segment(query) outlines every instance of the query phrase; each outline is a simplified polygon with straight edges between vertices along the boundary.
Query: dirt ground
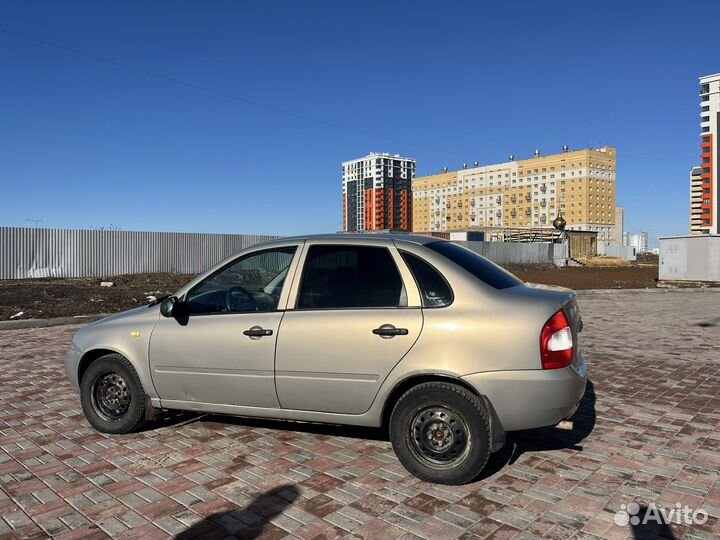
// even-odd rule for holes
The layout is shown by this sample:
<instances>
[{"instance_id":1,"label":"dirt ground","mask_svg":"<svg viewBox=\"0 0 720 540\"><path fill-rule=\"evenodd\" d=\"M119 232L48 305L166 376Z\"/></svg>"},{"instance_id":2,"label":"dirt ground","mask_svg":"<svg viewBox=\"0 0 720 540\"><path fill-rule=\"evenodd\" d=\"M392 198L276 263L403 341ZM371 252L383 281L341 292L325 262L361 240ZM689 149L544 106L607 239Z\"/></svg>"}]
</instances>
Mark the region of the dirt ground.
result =
<instances>
[{"instance_id":1,"label":"dirt ground","mask_svg":"<svg viewBox=\"0 0 720 540\"><path fill-rule=\"evenodd\" d=\"M658 269L657 264L635 264L630 266L596 267L569 267L559 268L552 266L529 266L521 267L510 265L505 265L506 269L512 272L521 279L528 282L558 285L577 290L590 289L606 289L653 288L657 286Z\"/></svg>"},{"instance_id":2,"label":"dirt ground","mask_svg":"<svg viewBox=\"0 0 720 540\"><path fill-rule=\"evenodd\" d=\"M46 318L118 312L149 303L151 295L156 297L174 292L191 279L191 275L157 274L139 274L100 278L0 280L0 321L7 320L19 313L13 320L36 318ZM575 289L642 288L656 288L657 268L657 258L629 266L613 267L575 267L559 268L552 266L505 266L524 281L564 286ZM114 287L100 287L101 281L113 281Z\"/></svg>"},{"instance_id":3,"label":"dirt ground","mask_svg":"<svg viewBox=\"0 0 720 540\"><path fill-rule=\"evenodd\" d=\"M13 319L47 318L119 312L149 303L148 295L157 297L172 293L190 280L193 276L158 273L117 276L104 278L88 278L66 279L59 278L14 280L0 280L0 321L8 320L20 312L24 314ZM111 287L100 287L101 281L110 281L115 284Z\"/></svg>"}]
</instances>

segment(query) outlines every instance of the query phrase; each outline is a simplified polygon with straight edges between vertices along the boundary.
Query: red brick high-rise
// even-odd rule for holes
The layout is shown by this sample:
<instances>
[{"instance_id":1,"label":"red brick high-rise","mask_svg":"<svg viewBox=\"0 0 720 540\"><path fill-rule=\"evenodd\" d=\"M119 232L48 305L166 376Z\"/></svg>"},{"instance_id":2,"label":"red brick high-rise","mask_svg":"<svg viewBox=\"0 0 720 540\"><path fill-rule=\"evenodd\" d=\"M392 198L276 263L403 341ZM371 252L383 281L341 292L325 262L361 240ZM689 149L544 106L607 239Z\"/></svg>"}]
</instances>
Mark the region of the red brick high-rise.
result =
<instances>
[{"instance_id":1,"label":"red brick high-rise","mask_svg":"<svg viewBox=\"0 0 720 540\"><path fill-rule=\"evenodd\" d=\"M343 230L347 232L381 230L412 231L412 182L415 176L416 160L395 154L379 153L371 153L365 157L342 163L343 181Z\"/></svg>"},{"instance_id":2,"label":"red brick high-rise","mask_svg":"<svg viewBox=\"0 0 720 540\"><path fill-rule=\"evenodd\" d=\"M700 111L701 163L691 171L691 234L695 235L704 234L720 234L720 195L719 190L720 158L720 74L705 76L700 78Z\"/></svg>"}]
</instances>

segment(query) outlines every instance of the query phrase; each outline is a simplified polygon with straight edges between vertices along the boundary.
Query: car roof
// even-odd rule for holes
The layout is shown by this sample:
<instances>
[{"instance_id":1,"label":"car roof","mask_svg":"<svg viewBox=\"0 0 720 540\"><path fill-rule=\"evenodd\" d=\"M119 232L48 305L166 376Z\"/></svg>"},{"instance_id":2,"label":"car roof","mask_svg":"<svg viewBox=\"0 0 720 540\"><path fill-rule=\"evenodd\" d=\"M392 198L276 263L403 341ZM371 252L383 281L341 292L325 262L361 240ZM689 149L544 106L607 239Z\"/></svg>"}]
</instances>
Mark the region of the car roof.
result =
<instances>
[{"instance_id":1,"label":"car roof","mask_svg":"<svg viewBox=\"0 0 720 540\"><path fill-rule=\"evenodd\" d=\"M349 243L358 242L364 242L375 240L389 240L415 243L421 245L425 245L430 243L444 240L440 238L428 236L415 235L404 233L381 232L377 233L337 233L306 235L301 235L289 237L280 237L276 239L266 241L255 245L270 245L276 243L298 240L336 240L340 239Z\"/></svg>"}]
</instances>

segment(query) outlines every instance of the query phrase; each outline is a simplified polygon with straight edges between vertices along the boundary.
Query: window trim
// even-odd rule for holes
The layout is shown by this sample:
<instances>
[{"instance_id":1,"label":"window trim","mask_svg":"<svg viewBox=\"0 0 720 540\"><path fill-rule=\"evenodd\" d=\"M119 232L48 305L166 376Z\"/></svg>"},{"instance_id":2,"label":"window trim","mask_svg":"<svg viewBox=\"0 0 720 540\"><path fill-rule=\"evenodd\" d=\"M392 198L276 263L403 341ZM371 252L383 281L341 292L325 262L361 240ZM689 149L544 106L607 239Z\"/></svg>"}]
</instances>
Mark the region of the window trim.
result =
<instances>
[{"instance_id":1,"label":"window trim","mask_svg":"<svg viewBox=\"0 0 720 540\"><path fill-rule=\"evenodd\" d=\"M268 252L291 248L295 248L288 270L288 274L283 285L279 299L278 306L275 310L261 311L214 312L212 313L188 313L188 317L209 316L219 316L276 313L286 311L288 296L290 289L290 283L289 279L292 272L293 278L296 271L298 257L303 247L301 243L292 243L263 248L239 255L224 263L209 274L193 285L179 297L184 304L187 300L189 295L199 287L231 266L243 259Z\"/></svg>"},{"instance_id":2,"label":"window trim","mask_svg":"<svg viewBox=\"0 0 720 540\"><path fill-rule=\"evenodd\" d=\"M351 311L386 310L419 309L423 306L417 289L415 292L419 298L412 299L407 279L397 260L398 255L395 245L376 242L361 243L342 241L328 241L306 242L293 282L287 311L310 312ZM314 247L360 248L364 247L384 249L388 252L400 278L405 293L406 305L401 306L377 307L342 307L320 308L308 308L298 307L302 285L305 275L306 263L310 250ZM409 267L406 272L412 277ZM417 301L418 305L411 305Z\"/></svg>"},{"instance_id":3,"label":"window trim","mask_svg":"<svg viewBox=\"0 0 720 540\"><path fill-rule=\"evenodd\" d=\"M404 262L411 274L418 290L420 297L421 305L422 309L443 309L452 306L455 300L455 293L450 283L440 270L426 259L418 255L407 250L397 249ZM409 263L405 259L405 254L409 255L418 259L427 265L438 274L445 283L450 293L450 300L447 304L440 306L424 306L422 288L411 268Z\"/></svg>"}]
</instances>

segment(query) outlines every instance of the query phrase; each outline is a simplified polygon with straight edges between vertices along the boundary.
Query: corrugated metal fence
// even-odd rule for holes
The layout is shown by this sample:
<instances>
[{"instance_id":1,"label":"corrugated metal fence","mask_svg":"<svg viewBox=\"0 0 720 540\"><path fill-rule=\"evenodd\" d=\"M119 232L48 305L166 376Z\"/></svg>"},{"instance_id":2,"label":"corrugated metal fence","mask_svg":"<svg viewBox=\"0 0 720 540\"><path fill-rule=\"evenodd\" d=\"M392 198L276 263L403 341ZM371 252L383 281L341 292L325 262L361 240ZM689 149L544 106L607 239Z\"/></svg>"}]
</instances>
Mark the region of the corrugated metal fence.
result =
<instances>
[{"instance_id":1,"label":"corrugated metal fence","mask_svg":"<svg viewBox=\"0 0 720 540\"><path fill-rule=\"evenodd\" d=\"M251 245L277 237L257 235L116 231L0 227L0 279L16 279L46 277L96 277L151 272L164 272L192 274L201 272L223 259Z\"/></svg>"},{"instance_id":2,"label":"corrugated metal fence","mask_svg":"<svg viewBox=\"0 0 720 540\"><path fill-rule=\"evenodd\" d=\"M468 248L498 264L553 264L559 259L564 258L565 244L541 243L503 242L459 241L454 242Z\"/></svg>"},{"instance_id":3,"label":"corrugated metal fence","mask_svg":"<svg viewBox=\"0 0 720 540\"><path fill-rule=\"evenodd\" d=\"M637 257L635 248L631 246L624 246L615 244L611 245L606 245L602 242L597 244L597 251L599 256L618 257L630 261L635 261Z\"/></svg>"}]
</instances>

